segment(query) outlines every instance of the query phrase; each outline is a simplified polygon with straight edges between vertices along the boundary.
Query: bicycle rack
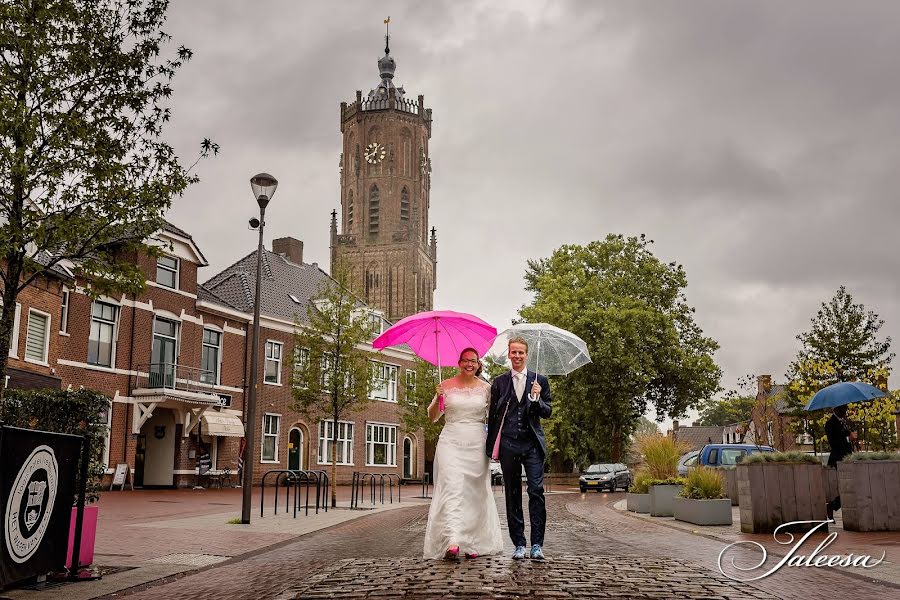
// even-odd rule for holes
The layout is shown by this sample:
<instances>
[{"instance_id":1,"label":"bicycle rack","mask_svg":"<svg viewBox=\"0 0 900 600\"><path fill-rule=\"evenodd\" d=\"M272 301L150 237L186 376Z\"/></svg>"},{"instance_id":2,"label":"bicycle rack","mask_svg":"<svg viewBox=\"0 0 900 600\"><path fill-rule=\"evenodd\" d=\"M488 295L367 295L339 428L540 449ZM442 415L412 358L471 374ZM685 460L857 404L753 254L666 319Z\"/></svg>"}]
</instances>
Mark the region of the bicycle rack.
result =
<instances>
[{"instance_id":1,"label":"bicycle rack","mask_svg":"<svg viewBox=\"0 0 900 600\"><path fill-rule=\"evenodd\" d=\"M266 484L267 478L274 476L274 514L278 515L279 493L279 487L284 487L284 495L285 511L293 503L293 516L295 519L298 509L302 509L305 515L308 515L310 506L310 489L315 484L315 513L318 514L320 508L328 509L327 495L329 490L329 478L326 472L322 470L272 470L264 474L261 483L260 508L260 516L264 517ZM291 492L293 488L293 502L291 502Z\"/></svg>"},{"instance_id":2,"label":"bicycle rack","mask_svg":"<svg viewBox=\"0 0 900 600\"><path fill-rule=\"evenodd\" d=\"M363 472L355 471L352 476L351 485L351 508L359 508L360 500L364 498L367 482L369 486L369 498L372 505L376 504L376 484L379 490L378 498L380 503L384 504L385 494L385 484L387 482L389 498L389 502L393 504L393 490L395 477L397 487L398 503L402 501L400 487L400 476L394 473L385 473Z\"/></svg>"},{"instance_id":3,"label":"bicycle rack","mask_svg":"<svg viewBox=\"0 0 900 600\"><path fill-rule=\"evenodd\" d=\"M275 475L274 496L274 514L278 515L278 500L279 482L283 476L294 485L295 490L294 495L294 518L296 518L297 500L297 496L299 492L297 472L289 470L273 470L264 473L261 483L260 506L260 518L264 517L265 498L266 480L271 476ZM290 486L285 482L285 502L286 510L290 497Z\"/></svg>"},{"instance_id":4,"label":"bicycle rack","mask_svg":"<svg viewBox=\"0 0 900 600\"><path fill-rule=\"evenodd\" d=\"M430 491L432 483L431 480L431 474L428 472L424 472L422 480L422 498L431 498Z\"/></svg>"}]
</instances>

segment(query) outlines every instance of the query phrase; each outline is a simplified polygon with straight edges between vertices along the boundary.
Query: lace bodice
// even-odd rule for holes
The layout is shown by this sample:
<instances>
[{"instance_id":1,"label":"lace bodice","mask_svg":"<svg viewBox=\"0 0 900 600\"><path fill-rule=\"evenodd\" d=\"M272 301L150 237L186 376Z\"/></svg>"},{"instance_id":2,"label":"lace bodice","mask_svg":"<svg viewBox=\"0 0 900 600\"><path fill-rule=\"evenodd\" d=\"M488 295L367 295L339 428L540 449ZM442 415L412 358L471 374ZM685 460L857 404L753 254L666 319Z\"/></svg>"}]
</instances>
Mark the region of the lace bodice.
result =
<instances>
[{"instance_id":1,"label":"lace bodice","mask_svg":"<svg viewBox=\"0 0 900 600\"><path fill-rule=\"evenodd\" d=\"M466 423L483 423L486 417L489 403L489 384L479 384L470 388L452 388L446 389L444 394L445 406L445 424Z\"/></svg>"}]
</instances>

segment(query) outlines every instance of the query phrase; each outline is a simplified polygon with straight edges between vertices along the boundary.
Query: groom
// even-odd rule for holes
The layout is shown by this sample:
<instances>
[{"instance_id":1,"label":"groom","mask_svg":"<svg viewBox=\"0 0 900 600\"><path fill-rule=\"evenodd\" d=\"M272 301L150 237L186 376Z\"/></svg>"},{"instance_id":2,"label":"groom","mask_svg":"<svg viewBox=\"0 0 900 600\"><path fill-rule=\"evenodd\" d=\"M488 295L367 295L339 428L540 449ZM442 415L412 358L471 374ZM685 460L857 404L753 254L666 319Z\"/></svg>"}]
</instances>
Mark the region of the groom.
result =
<instances>
[{"instance_id":1,"label":"groom","mask_svg":"<svg viewBox=\"0 0 900 600\"><path fill-rule=\"evenodd\" d=\"M546 442L540 419L551 416L551 395L547 378L525 369L529 343L523 338L515 337L508 341L508 355L512 369L492 381L486 448L487 455L500 461L504 481L508 527L515 550L511 558L520 560L525 558L525 538L520 475L523 467L527 478L531 542L530 559L545 560L542 549L546 520L546 512L543 483L544 462L546 455Z\"/></svg>"}]
</instances>

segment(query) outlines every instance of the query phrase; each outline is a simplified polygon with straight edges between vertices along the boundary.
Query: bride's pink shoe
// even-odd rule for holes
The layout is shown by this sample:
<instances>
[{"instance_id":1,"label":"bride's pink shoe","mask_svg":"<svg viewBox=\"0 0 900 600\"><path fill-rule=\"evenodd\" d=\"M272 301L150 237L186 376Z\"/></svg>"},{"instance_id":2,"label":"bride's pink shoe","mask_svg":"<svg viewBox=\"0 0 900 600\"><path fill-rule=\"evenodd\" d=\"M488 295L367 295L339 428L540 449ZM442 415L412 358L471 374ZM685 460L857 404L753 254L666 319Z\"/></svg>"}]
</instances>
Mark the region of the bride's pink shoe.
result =
<instances>
[{"instance_id":1,"label":"bride's pink shoe","mask_svg":"<svg viewBox=\"0 0 900 600\"><path fill-rule=\"evenodd\" d=\"M472 552L470 553L468 552L464 554L467 559L474 559L478 557L478 553L476 552Z\"/></svg>"},{"instance_id":2,"label":"bride's pink shoe","mask_svg":"<svg viewBox=\"0 0 900 600\"><path fill-rule=\"evenodd\" d=\"M447 550L444 556L444 560L454 560L458 559L460 550L458 546L450 546Z\"/></svg>"}]
</instances>

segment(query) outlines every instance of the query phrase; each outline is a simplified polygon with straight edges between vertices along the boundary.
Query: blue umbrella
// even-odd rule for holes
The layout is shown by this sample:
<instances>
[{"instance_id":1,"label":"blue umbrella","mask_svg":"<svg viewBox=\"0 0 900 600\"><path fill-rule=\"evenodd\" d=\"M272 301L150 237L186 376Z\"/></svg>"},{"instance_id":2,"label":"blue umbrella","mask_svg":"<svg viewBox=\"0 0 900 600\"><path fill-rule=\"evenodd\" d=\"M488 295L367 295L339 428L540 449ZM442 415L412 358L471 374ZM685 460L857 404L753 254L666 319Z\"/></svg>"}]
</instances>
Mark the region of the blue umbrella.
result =
<instances>
[{"instance_id":1,"label":"blue umbrella","mask_svg":"<svg viewBox=\"0 0 900 600\"><path fill-rule=\"evenodd\" d=\"M840 382L828 386L818 391L807 404L805 410L810 411L828 408L832 408L856 402L866 402L878 398L887 396L884 392L873 386L862 382Z\"/></svg>"}]
</instances>

